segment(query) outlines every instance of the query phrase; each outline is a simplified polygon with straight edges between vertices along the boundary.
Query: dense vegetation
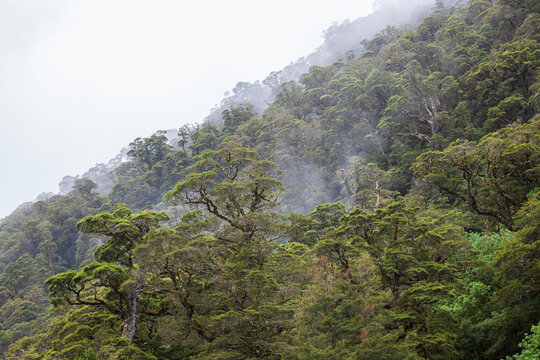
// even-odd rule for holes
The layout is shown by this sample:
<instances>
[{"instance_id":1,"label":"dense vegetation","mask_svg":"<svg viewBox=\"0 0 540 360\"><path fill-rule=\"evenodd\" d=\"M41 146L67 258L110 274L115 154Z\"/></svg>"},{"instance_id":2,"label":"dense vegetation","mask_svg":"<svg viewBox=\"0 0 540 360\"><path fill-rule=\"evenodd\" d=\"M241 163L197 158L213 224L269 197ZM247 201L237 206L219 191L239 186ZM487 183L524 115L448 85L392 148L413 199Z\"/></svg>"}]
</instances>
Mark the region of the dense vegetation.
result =
<instances>
[{"instance_id":1,"label":"dense vegetation","mask_svg":"<svg viewBox=\"0 0 540 360\"><path fill-rule=\"evenodd\" d=\"M364 44L364 52L325 67L314 66L296 82L284 82L273 103L259 116L249 104L236 104L223 112L221 121L181 127L178 145L170 146L162 132L130 143L129 160L111 174L114 184L108 196L98 195L94 181L76 178L72 192L22 206L0 223L0 349L7 359L475 359L539 359L540 347L540 91L539 2L523 0L474 0L465 6L448 9L442 4L413 31L390 27Z\"/></svg>"}]
</instances>

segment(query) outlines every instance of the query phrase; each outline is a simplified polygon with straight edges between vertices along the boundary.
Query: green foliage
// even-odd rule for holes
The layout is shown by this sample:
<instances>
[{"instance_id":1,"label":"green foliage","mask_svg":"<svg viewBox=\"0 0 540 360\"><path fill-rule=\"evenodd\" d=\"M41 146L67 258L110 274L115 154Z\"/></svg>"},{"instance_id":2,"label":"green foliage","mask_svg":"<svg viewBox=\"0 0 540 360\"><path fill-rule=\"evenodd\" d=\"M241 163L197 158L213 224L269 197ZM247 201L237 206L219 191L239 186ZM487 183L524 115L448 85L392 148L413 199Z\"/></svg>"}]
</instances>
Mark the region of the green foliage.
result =
<instances>
[{"instance_id":1,"label":"green foliage","mask_svg":"<svg viewBox=\"0 0 540 360\"><path fill-rule=\"evenodd\" d=\"M74 191L78 194L82 196L90 196L90 195L92 191L93 190L97 188L97 184L91 180L90 179L82 178L83 179L79 179L75 180L74 187Z\"/></svg>"},{"instance_id":2,"label":"green foliage","mask_svg":"<svg viewBox=\"0 0 540 360\"><path fill-rule=\"evenodd\" d=\"M295 214L291 214L290 218L291 224L287 232L290 237L289 241L294 242L303 243L309 246L312 246L318 242L326 232L338 226L340 218L346 214L345 206L341 203L336 203L332 204L320 204L311 212L306 216Z\"/></svg>"},{"instance_id":3,"label":"green foliage","mask_svg":"<svg viewBox=\"0 0 540 360\"><path fill-rule=\"evenodd\" d=\"M140 298L144 292L144 286L134 278L135 265L133 261L134 249L143 242L143 238L151 229L159 227L159 222L167 220L168 216L164 213L145 210L134 214L123 204L117 204L113 213L108 212L86 217L76 225L81 232L102 234L110 237L106 244L101 245L95 252L96 261L86 266L80 271L70 270L47 279L52 304L56 306L67 304L71 306L87 306L94 307L105 313L118 317L123 322L122 337L127 339L130 347L138 329L140 317L147 309L146 304L140 302ZM86 337L93 337L96 328L82 326L76 333L77 337L83 331ZM71 337L64 337L62 341L74 351L83 345L71 340ZM143 351L140 356L135 350L124 350L139 358L146 358ZM62 356L67 349L60 351Z\"/></svg>"},{"instance_id":4,"label":"green foliage","mask_svg":"<svg viewBox=\"0 0 540 360\"><path fill-rule=\"evenodd\" d=\"M536 360L540 359L540 325L533 325L531 328L531 333L525 336L521 343L520 341L519 347L522 349L520 353L516 354L511 357L507 357L506 359L511 360Z\"/></svg>"},{"instance_id":5,"label":"green foliage","mask_svg":"<svg viewBox=\"0 0 540 360\"><path fill-rule=\"evenodd\" d=\"M526 196L540 181L540 141L539 128L540 122L537 117L531 124L513 126L502 129L481 139L478 143L466 141L456 141L442 151L430 151L421 155L413 167L417 176L421 177L444 193L452 196L466 204L469 208L480 215L488 217L504 225L511 230L515 230L514 216L526 200Z\"/></svg>"},{"instance_id":6,"label":"green foliage","mask_svg":"<svg viewBox=\"0 0 540 360\"><path fill-rule=\"evenodd\" d=\"M169 200L180 200L189 205L202 205L205 211L188 213L179 229L195 235L191 241L172 232L153 235L162 244L173 236L179 240L176 251L166 250L165 258L178 261L160 261L179 299L175 301L182 305L188 326L196 331L201 341L206 343L199 358L257 358L273 356L283 350L278 336L292 327L291 316L293 312L289 296L281 292L295 285L285 283L276 277L279 266L275 259L283 256L281 251L275 251L275 242L268 237L280 233L280 217L270 211L275 207L278 194L284 187L269 175L276 170L274 163L258 160L258 155L254 150L243 147L236 143L228 142L220 145L218 150L205 152L199 161L190 168L192 172L170 192L165 197ZM204 235L211 230L214 236ZM162 256L152 258L159 260Z\"/></svg>"},{"instance_id":7,"label":"green foliage","mask_svg":"<svg viewBox=\"0 0 540 360\"><path fill-rule=\"evenodd\" d=\"M157 133L148 138L143 139L139 138L135 139L130 145L130 149L127 154L136 161L140 170L144 172L150 170L152 166L164 158L171 150L171 146L167 144L167 137L160 132Z\"/></svg>"},{"instance_id":8,"label":"green foliage","mask_svg":"<svg viewBox=\"0 0 540 360\"><path fill-rule=\"evenodd\" d=\"M228 109L224 110L222 114L224 130L225 133L230 135L234 134L237 129L241 124L245 123L249 120L254 116L251 105L241 105L239 106L232 106Z\"/></svg>"},{"instance_id":9,"label":"green foliage","mask_svg":"<svg viewBox=\"0 0 540 360\"><path fill-rule=\"evenodd\" d=\"M71 193L24 205L0 223L0 350L10 359L464 359L534 358L540 315L538 225L539 142L537 113L540 108L538 7L534 1L476 1L450 8L443 1L415 30L389 27L364 43L365 51L328 66L314 66L298 80L279 84L279 74L267 81L276 92L275 99L261 115L249 104L232 105L223 112L221 121L182 126L177 145L170 146L163 131L131 142L127 160L107 177L114 184L108 197L97 195L93 181L78 178ZM326 34L334 37L337 26Z\"/></svg>"},{"instance_id":10,"label":"green foliage","mask_svg":"<svg viewBox=\"0 0 540 360\"><path fill-rule=\"evenodd\" d=\"M540 193L536 190L530 193L527 203L519 210L516 222L518 230L510 241L506 242L501 250L497 254L493 261L496 271L496 279L500 281L501 287L497 292L496 299L502 308L499 313L494 319L494 325L500 329L504 324L504 338L493 345L493 351L501 347L507 355L517 351L516 345L526 332L536 321L540 316L540 286L538 285L540 270Z\"/></svg>"},{"instance_id":11,"label":"green foliage","mask_svg":"<svg viewBox=\"0 0 540 360\"><path fill-rule=\"evenodd\" d=\"M78 220L89 212L98 210L104 203L104 198L96 194L90 193L91 187L87 193L82 192L72 193L62 197L58 196L37 202L27 209L15 213L0 223L0 322L0 352L5 353L8 345L26 336L34 335L44 330L49 317L48 311L49 303L43 282L49 277L73 267L78 267L84 257L76 259L78 235L74 226ZM91 247L91 239L80 240L81 245ZM88 184L85 180L81 184Z\"/></svg>"},{"instance_id":12,"label":"green foliage","mask_svg":"<svg viewBox=\"0 0 540 360\"><path fill-rule=\"evenodd\" d=\"M178 183L170 192L165 195L165 200L183 199L186 204L201 205L210 213L229 224L233 230L241 231L251 239L257 231L261 231L266 225L266 217L270 222L273 215L264 213L264 211L275 206L279 193L283 188L282 184L268 175L274 170L275 164L271 162L258 160L258 155L254 150L245 148L234 142L228 142L220 145L219 150L205 152L197 163L190 167L192 173L187 176L185 180Z\"/></svg>"},{"instance_id":13,"label":"green foliage","mask_svg":"<svg viewBox=\"0 0 540 360\"><path fill-rule=\"evenodd\" d=\"M165 213L145 210L139 213L133 214L129 208L124 204L116 204L114 213L103 213L93 216L86 217L77 224L77 228L84 233L95 233L110 236L109 240L106 244L102 245L96 250L95 257L97 261L116 262L126 267L133 268L132 252L136 245L141 242L144 235L152 228L159 226L159 222L170 219Z\"/></svg>"},{"instance_id":14,"label":"green foliage","mask_svg":"<svg viewBox=\"0 0 540 360\"><path fill-rule=\"evenodd\" d=\"M490 262L493 258L496 253L502 246L505 240L512 236L512 233L509 231L503 231L499 234L492 234L470 233L467 234L467 239L473 248L479 252L477 258L483 261Z\"/></svg>"},{"instance_id":15,"label":"green foliage","mask_svg":"<svg viewBox=\"0 0 540 360\"><path fill-rule=\"evenodd\" d=\"M422 209L411 207L407 203L408 199L402 199L372 213L368 213L356 208L345 218L342 227L338 228L338 233L350 237L351 246L364 250L371 255L380 275L383 287L391 292L394 311L393 318L395 324L415 332L416 350L419 356L429 358L441 356L451 358L458 356L453 344L455 336L446 329L453 324L445 314L438 311L436 304L450 295L450 285L459 280L455 255L462 243L462 231L459 214L434 208Z\"/></svg>"},{"instance_id":16,"label":"green foliage","mask_svg":"<svg viewBox=\"0 0 540 360\"><path fill-rule=\"evenodd\" d=\"M97 354L93 348L90 348L83 354L75 358L74 360L99 360L99 358L97 356Z\"/></svg>"}]
</instances>

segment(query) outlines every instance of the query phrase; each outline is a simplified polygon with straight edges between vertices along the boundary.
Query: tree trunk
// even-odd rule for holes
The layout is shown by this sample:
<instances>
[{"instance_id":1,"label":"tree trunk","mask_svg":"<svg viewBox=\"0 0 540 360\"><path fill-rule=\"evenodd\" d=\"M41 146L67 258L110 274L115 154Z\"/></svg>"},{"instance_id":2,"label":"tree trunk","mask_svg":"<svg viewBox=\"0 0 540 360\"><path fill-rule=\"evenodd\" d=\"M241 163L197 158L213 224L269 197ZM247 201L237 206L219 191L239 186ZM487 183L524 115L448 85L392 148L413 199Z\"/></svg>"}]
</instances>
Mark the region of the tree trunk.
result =
<instances>
[{"instance_id":1,"label":"tree trunk","mask_svg":"<svg viewBox=\"0 0 540 360\"><path fill-rule=\"evenodd\" d=\"M379 208L380 204L380 191L378 182L376 180L375 184L376 184L375 190L377 191L376 203L375 208Z\"/></svg>"},{"instance_id":2,"label":"tree trunk","mask_svg":"<svg viewBox=\"0 0 540 360\"><path fill-rule=\"evenodd\" d=\"M138 283L135 289L133 289L128 292L126 304L126 316L125 316L122 334L122 337L127 338L130 344L132 344L134 336L136 332L138 327L139 315L139 296L142 292L142 284Z\"/></svg>"}]
</instances>

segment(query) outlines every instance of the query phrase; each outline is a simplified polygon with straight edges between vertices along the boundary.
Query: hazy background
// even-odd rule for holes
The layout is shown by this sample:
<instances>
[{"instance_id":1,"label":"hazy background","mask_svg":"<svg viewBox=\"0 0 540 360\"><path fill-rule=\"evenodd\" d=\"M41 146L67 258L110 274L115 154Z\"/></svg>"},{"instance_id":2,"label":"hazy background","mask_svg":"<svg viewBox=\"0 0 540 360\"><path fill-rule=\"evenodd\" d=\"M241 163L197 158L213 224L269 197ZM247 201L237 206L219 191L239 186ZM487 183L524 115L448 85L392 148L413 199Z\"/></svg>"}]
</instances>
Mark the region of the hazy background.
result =
<instances>
[{"instance_id":1,"label":"hazy background","mask_svg":"<svg viewBox=\"0 0 540 360\"><path fill-rule=\"evenodd\" d=\"M7 215L22 202L32 200L41 192L58 191L57 184L63 176L80 174L98 162L105 162L136 137L151 135L155 130L180 127L184 123L200 122L237 82L263 79L270 73L311 52L322 42L321 33L333 23L366 15L372 11L373 0L295 1L242 1L238 0L185 2L181 1L61 1L0 0L0 217Z\"/></svg>"}]
</instances>

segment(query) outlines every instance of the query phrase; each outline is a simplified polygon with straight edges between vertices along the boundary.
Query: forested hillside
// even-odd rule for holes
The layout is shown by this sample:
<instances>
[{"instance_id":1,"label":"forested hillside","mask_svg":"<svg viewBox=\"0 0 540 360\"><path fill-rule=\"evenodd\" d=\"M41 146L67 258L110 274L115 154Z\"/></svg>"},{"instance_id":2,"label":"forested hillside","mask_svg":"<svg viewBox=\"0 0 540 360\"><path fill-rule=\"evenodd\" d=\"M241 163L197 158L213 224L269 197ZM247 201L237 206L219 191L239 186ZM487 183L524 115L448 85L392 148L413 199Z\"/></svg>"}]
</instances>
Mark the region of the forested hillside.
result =
<instances>
[{"instance_id":1,"label":"forested hillside","mask_svg":"<svg viewBox=\"0 0 540 360\"><path fill-rule=\"evenodd\" d=\"M115 163L114 171L98 174L111 190L106 194L96 192L97 184L88 178L70 178L71 192L24 205L0 222L0 351L6 359L88 360L105 359L514 359L538 359L540 355L540 2L529 0L477 0L451 8L439 0L417 28L390 27L362 43L362 53L350 53L329 66L313 66L296 81L281 83L274 101L260 114L249 103L235 103L225 108L219 119L181 127L173 147L163 132L132 141L127 152L128 161Z\"/></svg>"}]
</instances>

